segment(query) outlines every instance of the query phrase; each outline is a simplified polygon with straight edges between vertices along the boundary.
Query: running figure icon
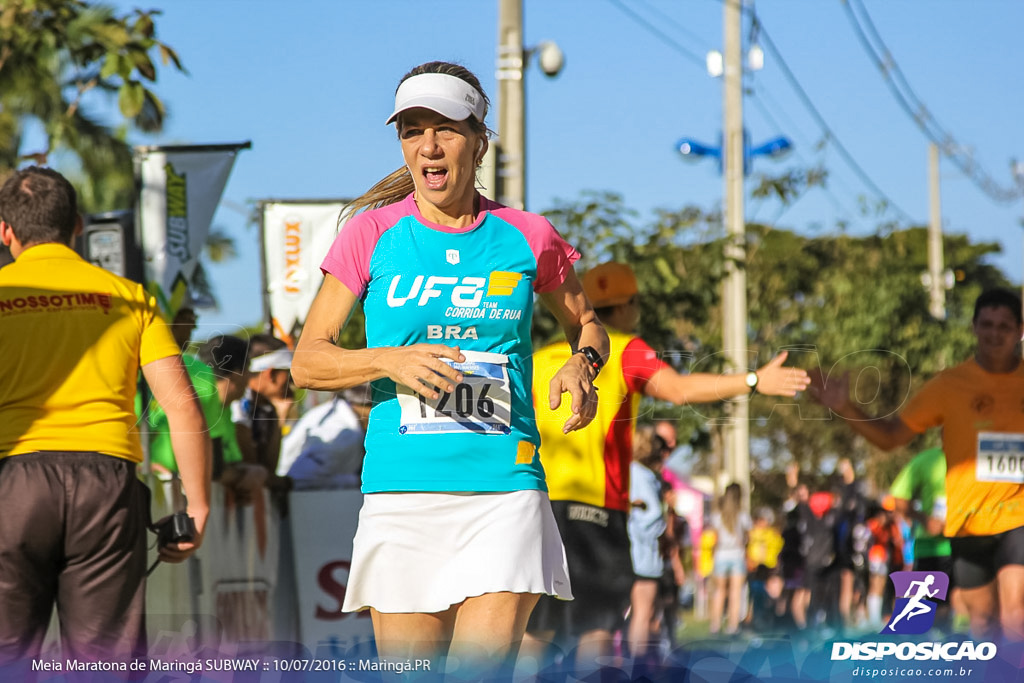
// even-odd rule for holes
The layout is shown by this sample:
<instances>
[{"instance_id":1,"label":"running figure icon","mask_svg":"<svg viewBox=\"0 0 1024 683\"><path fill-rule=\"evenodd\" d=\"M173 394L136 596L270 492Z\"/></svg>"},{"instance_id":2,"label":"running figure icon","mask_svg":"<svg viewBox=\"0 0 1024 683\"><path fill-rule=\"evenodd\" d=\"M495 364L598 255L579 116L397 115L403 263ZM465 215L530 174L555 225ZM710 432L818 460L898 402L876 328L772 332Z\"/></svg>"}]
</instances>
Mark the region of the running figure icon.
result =
<instances>
[{"instance_id":1,"label":"running figure icon","mask_svg":"<svg viewBox=\"0 0 1024 683\"><path fill-rule=\"evenodd\" d=\"M935 582L934 574L929 574L923 580L910 582L904 597L909 599L904 608L889 624L889 629L895 632L895 625L905 617L909 620L913 617L928 613L933 609L931 605L921 602L926 598L932 598L941 591L938 587L929 592L929 587Z\"/></svg>"}]
</instances>

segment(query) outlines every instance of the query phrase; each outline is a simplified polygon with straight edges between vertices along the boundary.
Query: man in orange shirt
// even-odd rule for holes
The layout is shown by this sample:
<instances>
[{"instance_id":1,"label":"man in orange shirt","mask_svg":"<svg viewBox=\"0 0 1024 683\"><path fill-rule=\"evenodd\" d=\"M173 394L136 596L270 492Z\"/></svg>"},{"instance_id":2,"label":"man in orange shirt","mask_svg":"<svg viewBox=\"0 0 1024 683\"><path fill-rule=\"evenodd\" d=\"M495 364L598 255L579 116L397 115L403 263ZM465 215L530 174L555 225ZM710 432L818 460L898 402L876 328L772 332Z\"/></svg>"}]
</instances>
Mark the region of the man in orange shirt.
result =
<instances>
[{"instance_id":1,"label":"man in orange shirt","mask_svg":"<svg viewBox=\"0 0 1024 683\"><path fill-rule=\"evenodd\" d=\"M1024 641L1024 374L1019 345L1024 333L1020 298L1011 290L995 289L981 293L975 304L972 327L977 340L975 357L936 375L913 397L899 415L872 419L849 398L849 373L826 382L820 372L812 373L811 395L847 421L854 430L885 451L907 444L926 429L942 426L947 465L947 511L945 535L951 539L954 581L960 587L974 637L989 638L1001 632L1007 640Z\"/></svg>"},{"instance_id":2,"label":"man in orange shirt","mask_svg":"<svg viewBox=\"0 0 1024 683\"><path fill-rule=\"evenodd\" d=\"M0 679L23 680L16 670L38 657L55 604L58 612L64 656L83 662L121 663L145 654L144 606L149 498L135 471L143 456L133 405L140 366L154 397L165 409L196 535L191 542L165 542L158 551L162 560L181 562L199 546L209 509L210 444L203 415L174 339L143 286L85 262L68 245L81 226L74 189L63 176L49 169L33 167L14 173L0 189L0 238L17 260L0 271L0 435L0 623Z\"/></svg>"}]
</instances>

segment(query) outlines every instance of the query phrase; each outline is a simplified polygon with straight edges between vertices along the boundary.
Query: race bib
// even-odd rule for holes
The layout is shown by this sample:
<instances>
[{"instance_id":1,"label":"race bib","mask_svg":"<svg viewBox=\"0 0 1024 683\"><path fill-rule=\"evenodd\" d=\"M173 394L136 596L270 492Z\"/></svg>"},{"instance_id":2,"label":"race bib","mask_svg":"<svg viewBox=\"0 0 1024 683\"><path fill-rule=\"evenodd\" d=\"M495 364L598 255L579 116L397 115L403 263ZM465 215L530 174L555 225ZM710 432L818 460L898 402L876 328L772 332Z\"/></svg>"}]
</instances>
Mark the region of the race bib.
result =
<instances>
[{"instance_id":1,"label":"race bib","mask_svg":"<svg viewBox=\"0 0 1024 683\"><path fill-rule=\"evenodd\" d=\"M404 386L397 386L400 414L399 434L429 433L438 434L458 434L470 432L490 434L510 434L511 392L507 368L508 356L501 354L463 350L466 362L457 363L444 359L440 359L462 373L465 381L455 386L453 393L441 392L438 399L428 399Z\"/></svg>"},{"instance_id":2,"label":"race bib","mask_svg":"<svg viewBox=\"0 0 1024 683\"><path fill-rule=\"evenodd\" d=\"M1024 483L1024 434L991 432L979 432L978 437L976 473L976 480L985 482Z\"/></svg>"}]
</instances>

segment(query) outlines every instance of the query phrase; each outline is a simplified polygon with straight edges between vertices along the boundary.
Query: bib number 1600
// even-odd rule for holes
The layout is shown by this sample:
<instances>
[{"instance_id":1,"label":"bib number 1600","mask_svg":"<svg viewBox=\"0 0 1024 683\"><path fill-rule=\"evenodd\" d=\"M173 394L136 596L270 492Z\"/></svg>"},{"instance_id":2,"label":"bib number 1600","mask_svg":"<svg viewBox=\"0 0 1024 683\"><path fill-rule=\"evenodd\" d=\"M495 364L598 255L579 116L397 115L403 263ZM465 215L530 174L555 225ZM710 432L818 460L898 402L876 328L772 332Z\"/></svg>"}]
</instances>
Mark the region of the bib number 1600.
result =
<instances>
[{"instance_id":1,"label":"bib number 1600","mask_svg":"<svg viewBox=\"0 0 1024 683\"><path fill-rule=\"evenodd\" d=\"M1024 435L1015 433L989 432L981 432L978 436L978 442L976 460L976 477L978 481L1012 483L1019 484L1024 483Z\"/></svg>"}]
</instances>

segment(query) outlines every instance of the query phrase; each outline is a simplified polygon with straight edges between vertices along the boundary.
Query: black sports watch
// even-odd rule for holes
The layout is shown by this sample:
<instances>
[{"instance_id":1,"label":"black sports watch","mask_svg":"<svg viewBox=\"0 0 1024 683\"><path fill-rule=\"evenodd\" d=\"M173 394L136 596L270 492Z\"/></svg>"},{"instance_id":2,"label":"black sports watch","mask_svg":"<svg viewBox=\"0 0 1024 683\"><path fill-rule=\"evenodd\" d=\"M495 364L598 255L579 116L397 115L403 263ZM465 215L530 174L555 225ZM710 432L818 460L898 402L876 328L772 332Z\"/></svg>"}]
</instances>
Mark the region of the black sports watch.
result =
<instances>
[{"instance_id":1,"label":"black sports watch","mask_svg":"<svg viewBox=\"0 0 1024 683\"><path fill-rule=\"evenodd\" d=\"M583 354L589 365L595 370L595 378L600 372L605 363L599 353L592 347L587 346L579 349L576 353L580 353Z\"/></svg>"}]
</instances>

